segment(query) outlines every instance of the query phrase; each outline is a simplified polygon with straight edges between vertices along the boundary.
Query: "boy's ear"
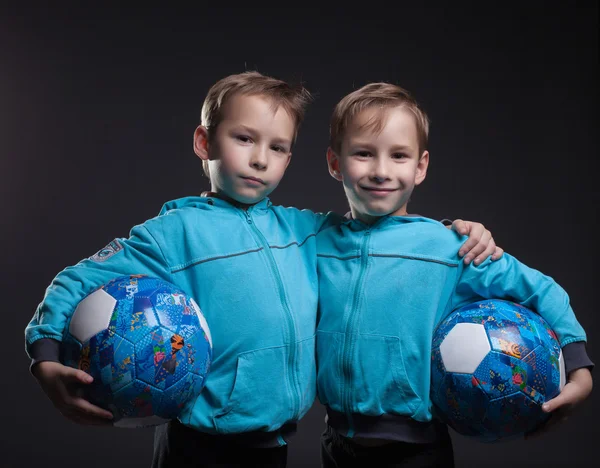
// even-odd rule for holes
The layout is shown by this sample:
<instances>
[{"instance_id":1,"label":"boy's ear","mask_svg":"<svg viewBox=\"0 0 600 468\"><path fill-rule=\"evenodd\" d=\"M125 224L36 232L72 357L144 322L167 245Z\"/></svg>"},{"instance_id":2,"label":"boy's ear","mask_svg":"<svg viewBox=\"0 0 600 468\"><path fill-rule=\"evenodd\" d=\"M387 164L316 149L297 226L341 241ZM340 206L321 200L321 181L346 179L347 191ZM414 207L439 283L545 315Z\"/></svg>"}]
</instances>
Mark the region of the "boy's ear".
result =
<instances>
[{"instance_id":1,"label":"boy's ear","mask_svg":"<svg viewBox=\"0 0 600 468\"><path fill-rule=\"evenodd\" d=\"M208 132L205 126L199 125L196 129L194 133L194 141L193 145L195 154L201 159L208 162Z\"/></svg>"},{"instance_id":2,"label":"boy's ear","mask_svg":"<svg viewBox=\"0 0 600 468\"><path fill-rule=\"evenodd\" d=\"M342 177L340 169L339 157L334 151L331 147L328 147L326 156L330 175L338 181L342 181Z\"/></svg>"},{"instance_id":3,"label":"boy's ear","mask_svg":"<svg viewBox=\"0 0 600 468\"><path fill-rule=\"evenodd\" d=\"M416 169L415 180L415 185L418 185L422 183L426 176L428 166L429 162L429 155L428 151L424 151L420 158Z\"/></svg>"}]
</instances>

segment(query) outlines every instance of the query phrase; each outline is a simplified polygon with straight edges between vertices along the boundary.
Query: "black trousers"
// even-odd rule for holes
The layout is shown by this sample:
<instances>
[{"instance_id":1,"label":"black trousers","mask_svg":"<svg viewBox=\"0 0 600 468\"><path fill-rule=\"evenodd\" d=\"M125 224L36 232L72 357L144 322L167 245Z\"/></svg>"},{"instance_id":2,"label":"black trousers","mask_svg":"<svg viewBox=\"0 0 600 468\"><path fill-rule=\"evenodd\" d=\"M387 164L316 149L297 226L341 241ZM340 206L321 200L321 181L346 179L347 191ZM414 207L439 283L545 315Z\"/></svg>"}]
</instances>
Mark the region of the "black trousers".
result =
<instances>
[{"instance_id":1,"label":"black trousers","mask_svg":"<svg viewBox=\"0 0 600 468\"><path fill-rule=\"evenodd\" d=\"M223 468L254 467L277 468L285 468L287 463L287 445L263 448L249 446L244 444L232 437L206 434L189 428L176 421L172 421L155 429L152 468L211 468L216 467Z\"/></svg>"},{"instance_id":2,"label":"black trousers","mask_svg":"<svg viewBox=\"0 0 600 468\"><path fill-rule=\"evenodd\" d=\"M422 468L429 467L454 468L454 457L452 443L449 433L436 443L422 443L393 442L380 446L364 446L358 444L350 438L343 437L329 425L321 437L321 462L323 468L369 467L388 468Z\"/></svg>"}]
</instances>

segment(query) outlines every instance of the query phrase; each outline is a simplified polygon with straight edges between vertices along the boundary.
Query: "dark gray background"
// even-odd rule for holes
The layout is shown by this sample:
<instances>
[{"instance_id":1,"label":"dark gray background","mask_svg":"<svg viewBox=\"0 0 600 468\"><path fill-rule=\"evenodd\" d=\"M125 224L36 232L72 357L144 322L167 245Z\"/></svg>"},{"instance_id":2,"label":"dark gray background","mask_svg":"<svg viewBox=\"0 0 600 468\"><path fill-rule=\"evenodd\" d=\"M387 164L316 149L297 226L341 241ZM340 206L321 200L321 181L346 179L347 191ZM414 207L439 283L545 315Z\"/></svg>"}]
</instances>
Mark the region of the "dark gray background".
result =
<instances>
[{"instance_id":1,"label":"dark gray background","mask_svg":"<svg viewBox=\"0 0 600 468\"><path fill-rule=\"evenodd\" d=\"M64 467L149 466L152 430L102 430L77 426L60 417L29 374L23 339L24 329L54 275L64 267L90 255L116 237L127 236L131 227L157 214L164 201L205 191L209 185L192 150L192 138L206 91L217 79L252 68L283 79L301 80L317 97L307 114L289 170L272 201L322 211L348 209L340 186L328 175L325 162L330 111L343 95L370 81L388 80L410 89L431 116L430 167L426 182L416 191L408 210L437 218L462 218L483 222L506 251L556 279L569 292L575 312L588 333L590 355L597 360L597 208L600 200L597 180L598 136L598 8L596 2L571 2L569 7L539 3L407 8L396 2L393 8L360 3L330 10L297 2L280 8L193 7L188 9L56 6L52 8L2 7L0 14L0 197L2 216L3 371L1 388L5 408L0 443L0 465L8 467L60 466ZM597 436L592 435L599 405L596 391L562 428L536 441L483 445L455 436L457 466L587 466L596 450ZM317 403L300 425L299 434L290 447L290 467L318 466L318 438L323 425L323 409Z\"/></svg>"}]
</instances>

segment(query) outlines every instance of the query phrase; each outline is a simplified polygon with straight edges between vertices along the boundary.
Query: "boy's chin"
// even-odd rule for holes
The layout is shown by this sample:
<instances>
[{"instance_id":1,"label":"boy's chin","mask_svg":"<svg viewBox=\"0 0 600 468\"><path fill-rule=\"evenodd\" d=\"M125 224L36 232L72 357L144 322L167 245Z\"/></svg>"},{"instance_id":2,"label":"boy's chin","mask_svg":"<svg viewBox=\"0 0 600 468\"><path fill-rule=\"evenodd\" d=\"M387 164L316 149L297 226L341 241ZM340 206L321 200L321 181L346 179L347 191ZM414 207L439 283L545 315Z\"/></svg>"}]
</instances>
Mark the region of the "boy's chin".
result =
<instances>
[{"instance_id":1,"label":"boy's chin","mask_svg":"<svg viewBox=\"0 0 600 468\"><path fill-rule=\"evenodd\" d=\"M389 212L377 210L355 210L355 219L358 219L369 224L374 223L377 219L387 215Z\"/></svg>"},{"instance_id":2,"label":"boy's chin","mask_svg":"<svg viewBox=\"0 0 600 468\"><path fill-rule=\"evenodd\" d=\"M375 217L381 217L390 215L394 216L399 215L406 212L406 204L393 204L391 207L390 204L383 204L379 205L375 204L364 206L365 210L364 211L368 216Z\"/></svg>"},{"instance_id":3,"label":"boy's chin","mask_svg":"<svg viewBox=\"0 0 600 468\"><path fill-rule=\"evenodd\" d=\"M390 215L396 215L400 208L392 208L394 209L384 208L379 209L371 207L363 210L357 210L359 220L360 219L368 219L371 223L376 221L379 218Z\"/></svg>"},{"instance_id":4,"label":"boy's chin","mask_svg":"<svg viewBox=\"0 0 600 468\"><path fill-rule=\"evenodd\" d=\"M227 194L228 198L240 204L245 205L252 205L258 203L269 195L266 193L262 193L258 196L254 196L245 194L232 192Z\"/></svg>"},{"instance_id":5,"label":"boy's chin","mask_svg":"<svg viewBox=\"0 0 600 468\"><path fill-rule=\"evenodd\" d=\"M367 216L372 217L381 217L389 215L395 212L397 208L391 208L391 210L388 206L387 208L381 207L368 207L364 212Z\"/></svg>"}]
</instances>

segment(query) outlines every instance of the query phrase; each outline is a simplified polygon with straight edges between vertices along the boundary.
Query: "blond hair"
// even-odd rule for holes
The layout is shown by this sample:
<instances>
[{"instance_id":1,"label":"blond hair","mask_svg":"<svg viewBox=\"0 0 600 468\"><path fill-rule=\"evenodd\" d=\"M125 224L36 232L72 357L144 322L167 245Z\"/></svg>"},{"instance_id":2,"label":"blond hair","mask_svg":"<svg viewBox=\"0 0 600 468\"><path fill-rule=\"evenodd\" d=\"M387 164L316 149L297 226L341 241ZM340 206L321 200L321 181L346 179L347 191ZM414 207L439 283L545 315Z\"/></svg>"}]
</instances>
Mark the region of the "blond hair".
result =
<instances>
[{"instance_id":1,"label":"blond hair","mask_svg":"<svg viewBox=\"0 0 600 468\"><path fill-rule=\"evenodd\" d=\"M402 107L412 112L415 117L420 155L428 148L429 120L426 114L408 91L396 85L381 82L368 84L357 90L347 95L339 101L335 108L330 121L330 146L336 153L340 152L342 139L352 121L359 113L368 108L378 107L384 110L395 107ZM385 123L384 119L385 115L383 111L365 125L376 133L382 130Z\"/></svg>"},{"instance_id":2,"label":"blond hair","mask_svg":"<svg viewBox=\"0 0 600 468\"><path fill-rule=\"evenodd\" d=\"M294 133L293 140L296 140L299 127L303 120L306 107L312 99L311 94L301 84L291 85L284 81L267 76L255 71L249 71L238 74L230 75L218 81L209 90L203 104L201 114L201 125L207 128L209 143L223 117L222 109L228 99L235 95L239 94L248 96L252 95L265 97L271 101L275 109L282 107L294 121ZM203 170L209 176L208 161L203 161Z\"/></svg>"}]
</instances>

